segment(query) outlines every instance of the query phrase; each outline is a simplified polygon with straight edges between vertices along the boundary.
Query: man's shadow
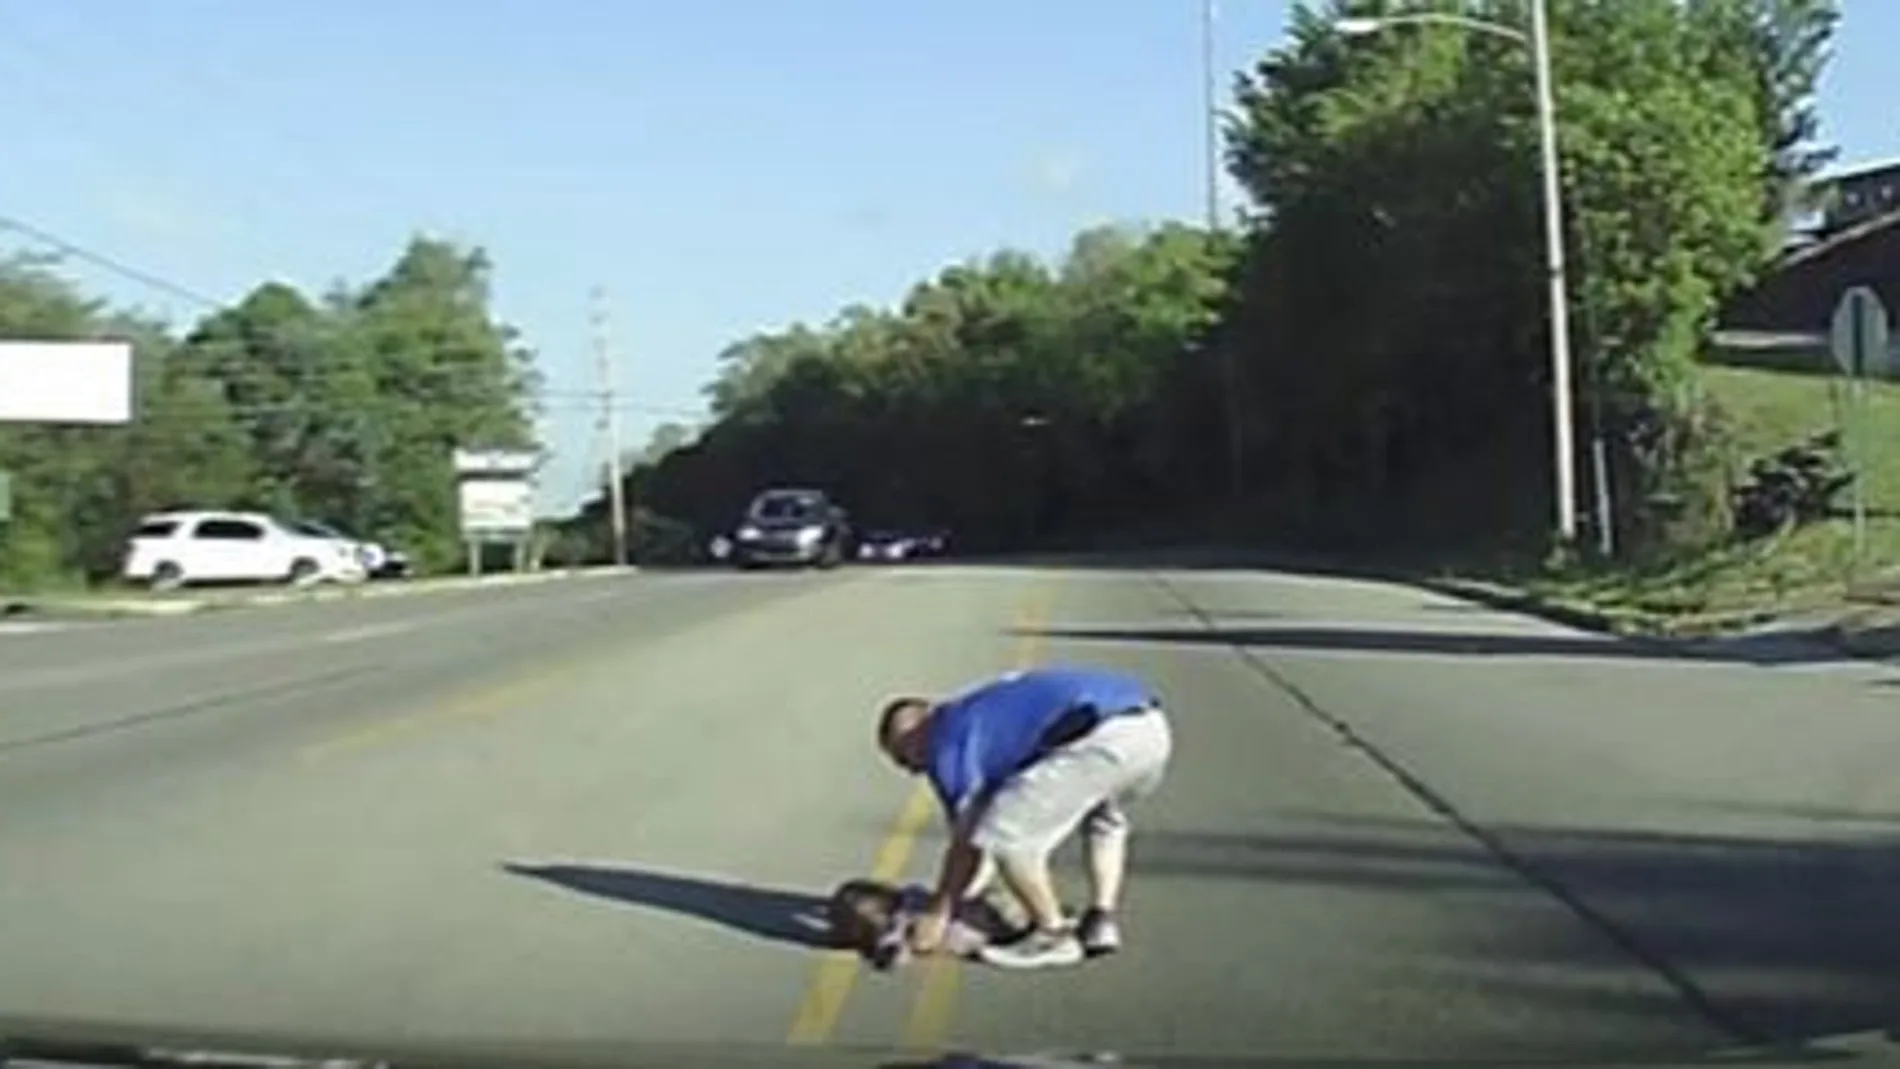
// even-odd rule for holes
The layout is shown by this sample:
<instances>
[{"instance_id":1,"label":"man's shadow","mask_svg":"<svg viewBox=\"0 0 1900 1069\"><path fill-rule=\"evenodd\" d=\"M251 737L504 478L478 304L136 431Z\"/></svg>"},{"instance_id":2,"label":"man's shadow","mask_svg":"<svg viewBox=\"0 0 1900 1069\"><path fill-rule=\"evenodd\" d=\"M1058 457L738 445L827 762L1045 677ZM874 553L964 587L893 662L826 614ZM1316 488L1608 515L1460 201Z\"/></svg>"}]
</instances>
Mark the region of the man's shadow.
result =
<instances>
[{"instance_id":1,"label":"man's shadow","mask_svg":"<svg viewBox=\"0 0 1900 1069\"><path fill-rule=\"evenodd\" d=\"M826 897L634 868L576 864L533 865L505 862L503 869L512 874L537 879L576 893L682 914L717 923L761 938L826 950L838 946L827 925Z\"/></svg>"}]
</instances>

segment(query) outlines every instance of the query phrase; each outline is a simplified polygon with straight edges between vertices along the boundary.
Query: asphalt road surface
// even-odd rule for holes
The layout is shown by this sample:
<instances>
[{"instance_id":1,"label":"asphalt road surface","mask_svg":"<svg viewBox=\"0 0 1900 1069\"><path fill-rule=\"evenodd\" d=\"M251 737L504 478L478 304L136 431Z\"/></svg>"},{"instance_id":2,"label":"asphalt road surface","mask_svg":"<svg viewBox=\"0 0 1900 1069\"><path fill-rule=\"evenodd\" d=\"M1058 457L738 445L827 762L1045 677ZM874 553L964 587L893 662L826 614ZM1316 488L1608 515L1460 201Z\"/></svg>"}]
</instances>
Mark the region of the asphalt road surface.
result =
<instances>
[{"instance_id":1,"label":"asphalt road surface","mask_svg":"<svg viewBox=\"0 0 1900 1069\"><path fill-rule=\"evenodd\" d=\"M640 575L0 634L0 1013L363 1039L664 1042L1267 1057L1498 1057L1696 1052L1892 1024L1900 978L1893 829L1900 816L1900 672L1771 646L1684 651L1625 644L1384 584L1259 572L935 566L813 574ZM1177 720L1173 775L1137 818L1125 953L1071 971L1018 974L939 962L887 976L820 949L801 917L840 879L870 873L926 878L941 842L934 811L871 748L871 716L883 697L1048 659L1109 662L1151 675Z\"/></svg>"}]
</instances>

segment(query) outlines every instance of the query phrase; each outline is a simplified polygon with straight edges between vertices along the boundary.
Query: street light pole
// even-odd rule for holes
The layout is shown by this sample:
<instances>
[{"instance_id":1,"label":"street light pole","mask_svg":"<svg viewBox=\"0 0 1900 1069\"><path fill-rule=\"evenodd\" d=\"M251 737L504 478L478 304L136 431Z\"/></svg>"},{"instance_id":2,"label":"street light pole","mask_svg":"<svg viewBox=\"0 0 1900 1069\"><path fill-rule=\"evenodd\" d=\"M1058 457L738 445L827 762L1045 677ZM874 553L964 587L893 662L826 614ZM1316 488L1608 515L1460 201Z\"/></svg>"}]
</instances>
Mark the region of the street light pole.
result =
<instances>
[{"instance_id":1,"label":"street light pole","mask_svg":"<svg viewBox=\"0 0 1900 1069\"><path fill-rule=\"evenodd\" d=\"M1572 359L1570 345L1563 209L1546 0L1531 0L1531 43L1534 59L1543 192L1549 305L1549 338L1552 386L1554 466L1557 532L1563 548L1574 546L1577 538L1577 517L1574 427L1572 415Z\"/></svg>"},{"instance_id":2,"label":"street light pole","mask_svg":"<svg viewBox=\"0 0 1900 1069\"><path fill-rule=\"evenodd\" d=\"M1577 540L1577 512L1571 357L1563 212L1548 17L1546 0L1530 0L1531 27L1528 36L1511 27L1452 13L1425 12L1377 17L1351 17L1338 20L1334 28L1348 37L1376 33L1390 26L1410 24L1439 24L1508 39L1531 48L1535 75L1537 120L1539 135L1548 296L1549 352L1552 379L1553 465L1557 536L1561 546L1569 549Z\"/></svg>"}]
</instances>

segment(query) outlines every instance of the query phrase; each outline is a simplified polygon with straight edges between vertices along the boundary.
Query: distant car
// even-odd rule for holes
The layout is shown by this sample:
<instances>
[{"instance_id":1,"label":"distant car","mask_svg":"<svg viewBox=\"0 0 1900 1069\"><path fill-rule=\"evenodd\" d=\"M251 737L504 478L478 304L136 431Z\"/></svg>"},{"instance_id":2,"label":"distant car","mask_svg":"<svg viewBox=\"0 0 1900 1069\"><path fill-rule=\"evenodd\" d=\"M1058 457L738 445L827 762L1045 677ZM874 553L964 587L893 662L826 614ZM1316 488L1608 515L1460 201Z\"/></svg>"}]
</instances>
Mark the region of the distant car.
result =
<instances>
[{"instance_id":1,"label":"distant car","mask_svg":"<svg viewBox=\"0 0 1900 1069\"><path fill-rule=\"evenodd\" d=\"M298 585L326 582L358 583L368 576L357 547L346 539L312 534L308 529L261 512L178 511L148 515L142 519L129 540L122 568L123 578L165 591L193 582L286 582Z\"/></svg>"},{"instance_id":2,"label":"distant car","mask_svg":"<svg viewBox=\"0 0 1900 1069\"><path fill-rule=\"evenodd\" d=\"M914 533L886 530L866 532L858 542L858 558L863 561L900 561L944 555L947 539L940 534Z\"/></svg>"},{"instance_id":3,"label":"distant car","mask_svg":"<svg viewBox=\"0 0 1900 1069\"><path fill-rule=\"evenodd\" d=\"M934 557L946 556L950 551L950 537L947 531L939 530L924 534L920 538L916 547L918 555Z\"/></svg>"},{"instance_id":4,"label":"distant car","mask_svg":"<svg viewBox=\"0 0 1900 1069\"><path fill-rule=\"evenodd\" d=\"M919 555L921 549L919 538L893 531L879 530L865 533L858 541L858 559L865 561L900 561Z\"/></svg>"},{"instance_id":5,"label":"distant car","mask_svg":"<svg viewBox=\"0 0 1900 1069\"><path fill-rule=\"evenodd\" d=\"M774 565L835 567L844 561L851 537L847 514L822 491L798 488L771 488L757 494L747 508L731 540L728 557L739 568L755 568Z\"/></svg>"}]
</instances>

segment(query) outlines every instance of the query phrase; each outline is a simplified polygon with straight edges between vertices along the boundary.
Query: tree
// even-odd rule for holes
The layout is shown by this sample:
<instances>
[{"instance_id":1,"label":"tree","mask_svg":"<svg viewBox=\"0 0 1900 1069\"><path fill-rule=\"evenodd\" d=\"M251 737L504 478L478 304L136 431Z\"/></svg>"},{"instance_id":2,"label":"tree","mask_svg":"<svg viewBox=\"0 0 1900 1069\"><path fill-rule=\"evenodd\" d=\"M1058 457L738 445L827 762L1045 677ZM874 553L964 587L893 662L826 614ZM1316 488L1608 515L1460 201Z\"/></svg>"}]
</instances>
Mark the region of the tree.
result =
<instances>
[{"instance_id":1,"label":"tree","mask_svg":"<svg viewBox=\"0 0 1900 1069\"><path fill-rule=\"evenodd\" d=\"M0 582L12 587L111 574L119 562L124 538L140 514L161 509L239 507L324 519L408 548L424 565L452 565L458 551L450 453L457 446L531 447L532 359L509 328L494 321L488 307L487 262L481 253L418 237L385 276L359 292L340 289L315 302L282 283L266 283L229 308L215 310L177 339L162 325L113 311L81 297L46 261L17 259L0 264L0 337L41 339L122 338L133 343L135 412L129 427L0 427L0 466L13 475L17 515L0 536Z\"/></svg>"},{"instance_id":2,"label":"tree","mask_svg":"<svg viewBox=\"0 0 1900 1069\"><path fill-rule=\"evenodd\" d=\"M1548 548L1552 408L1538 144L1527 50L1505 36L1408 23L1365 38L1338 34L1338 17L1389 10L1372 0L1297 5L1286 40L1236 79L1227 165L1250 199L1244 230L1214 235L1182 224L1087 230L1054 262L1006 248L948 265L886 309L860 306L735 341L707 390L713 420L695 436L665 427L625 476L644 544L681 552L726 529L747 498L766 483L810 483L834 492L864 526L948 526L968 548L1002 548L1085 540L1132 522L1185 536L1226 492L1226 413L1240 414L1248 495L1268 538L1345 549L1468 552ZM22 514L0 552L0 577L44 576L109 565L117 533L136 511L161 503L240 503L318 513L411 548L424 563L450 564L457 550L449 454L457 446L531 446L532 357L489 309L487 259L478 251L416 237L381 279L312 299L268 283L174 341L162 327L112 316L35 263L0 270L0 332L62 338L113 332L135 339L140 390L138 422L122 430L0 429L0 463L15 471ZM1621 545L1660 555L1694 548L1725 531L1723 423L1698 392L1698 359L1717 307L1766 268L1808 179L1827 159L1812 101L1838 15L1833 0L1549 0L1579 391L1611 441ZM592 502L562 536L570 556L604 547L605 506ZM1520 26L1524 0L1445 0L1433 9Z\"/></svg>"},{"instance_id":3,"label":"tree","mask_svg":"<svg viewBox=\"0 0 1900 1069\"><path fill-rule=\"evenodd\" d=\"M375 401L359 413L355 437L370 461L368 522L434 567L449 567L458 555L452 454L456 448L529 448L535 446L529 400L535 384L531 352L520 345L516 331L494 320L490 310L488 261L485 254L418 237L401 254L389 272L341 305L348 358L367 368Z\"/></svg>"},{"instance_id":4,"label":"tree","mask_svg":"<svg viewBox=\"0 0 1900 1069\"><path fill-rule=\"evenodd\" d=\"M1290 41L1241 80L1231 154L1236 175L1256 200L1257 223L1236 333L1248 348L1253 405L1274 428L1272 464L1306 514L1326 512L1359 532L1443 530L1448 542L1471 543L1485 529L1536 531L1548 514L1548 381L1531 96L1524 50L1508 40L1441 27L1398 28L1369 39L1343 39L1330 28L1339 16L1366 6L1337 2L1296 12ZM1816 57L1832 23L1828 4L1795 2L1675 4L1672 0L1561 0L1551 5L1569 246L1582 255L1572 304L1582 309L1578 344L1625 441L1620 468L1638 489L1625 528L1648 531L1641 507L1694 466L1686 456L1650 454L1632 444L1642 426L1705 426L1693 389L1693 365L1718 303L1767 263L1783 220L1777 190L1814 164L1808 101ZM1521 25L1521 3L1461 4L1476 18ZM1692 539L1720 528L1713 516Z\"/></svg>"},{"instance_id":5,"label":"tree","mask_svg":"<svg viewBox=\"0 0 1900 1069\"><path fill-rule=\"evenodd\" d=\"M915 286L894 309L848 308L820 328L804 324L753 336L727 350L709 394L716 420L693 444L648 461L628 476L639 500L662 513L685 519L707 536L724 529L749 495L768 482L820 484L840 496L862 524L954 527L964 544L1002 547L1137 514L1174 501L1196 480L1175 478L1176 458L1193 459L1198 415L1164 416L1153 401L1198 371L1192 341L1210 330L1225 292L1224 271L1234 249L1188 227L1166 226L1149 230L1102 229L1079 235L1070 254L1054 265L1011 250L957 264ZM1181 392L1187 403L1204 407L1216 398Z\"/></svg>"}]
</instances>

